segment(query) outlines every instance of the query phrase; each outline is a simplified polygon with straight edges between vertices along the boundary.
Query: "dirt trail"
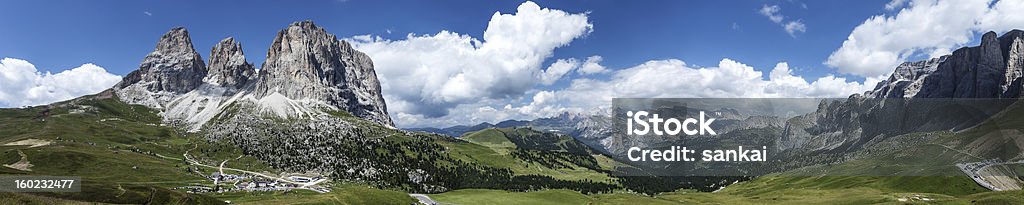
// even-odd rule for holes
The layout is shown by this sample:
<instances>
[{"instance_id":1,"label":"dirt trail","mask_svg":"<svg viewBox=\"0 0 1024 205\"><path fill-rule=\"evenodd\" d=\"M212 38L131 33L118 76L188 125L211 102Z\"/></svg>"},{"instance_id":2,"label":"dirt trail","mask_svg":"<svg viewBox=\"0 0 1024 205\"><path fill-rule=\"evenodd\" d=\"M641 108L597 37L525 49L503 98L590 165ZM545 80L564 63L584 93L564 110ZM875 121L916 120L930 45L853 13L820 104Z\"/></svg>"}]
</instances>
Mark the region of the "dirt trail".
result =
<instances>
[{"instance_id":1,"label":"dirt trail","mask_svg":"<svg viewBox=\"0 0 1024 205\"><path fill-rule=\"evenodd\" d=\"M28 161L27 155L25 154L20 150L18 150L18 154L20 155L21 159L18 161L12 164L8 164L2 165L9 168L20 170L23 171L33 171L30 169L33 165Z\"/></svg>"},{"instance_id":2,"label":"dirt trail","mask_svg":"<svg viewBox=\"0 0 1024 205\"><path fill-rule=\"evenodd\" d=\"M5 146L23 146L28 145L30 149L31 148L39 147L48 145L52 143L52 142L47 140L33 139L25 139L19 141L6 143Z\"/></svg>"}]
</instances>

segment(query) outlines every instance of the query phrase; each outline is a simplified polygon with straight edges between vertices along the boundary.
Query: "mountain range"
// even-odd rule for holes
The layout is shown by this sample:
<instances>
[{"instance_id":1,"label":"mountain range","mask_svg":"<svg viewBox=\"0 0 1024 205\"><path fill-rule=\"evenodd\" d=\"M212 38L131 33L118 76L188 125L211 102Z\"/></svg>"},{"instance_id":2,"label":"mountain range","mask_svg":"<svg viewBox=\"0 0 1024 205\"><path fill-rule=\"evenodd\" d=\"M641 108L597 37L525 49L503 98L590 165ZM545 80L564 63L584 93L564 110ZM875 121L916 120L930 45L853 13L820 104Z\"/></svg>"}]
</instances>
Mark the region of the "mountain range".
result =
<instances>
[{"instance_id":1,"label":"mountain range","mask_svg":"<svg viewBox=\"0 0 1024 205\"><path fill-rule=\"evenodd\" d=\"M387 126L393 126L380 90L380 85L373 68L373 63L367 55L356 50L348 43L327 32L310 21L292 23L277 34L268 51L266 60L258 71L246 60L241 44L230 37L222 40L211 49L208 66L193 47L188 31L183 27L173 28L161 37L154 50L144 58L138 69L129 74L112 89L122 101L132 104L139 104L162 111L166 121L176 122L188 127L190 131L197 131L231 104L244 104L254 112L282 118L309 116L329 110L339 110Z\"/></svg>"},{"instance_id":2,"label":"mountain range","mask_svg":"<svg viewBox=\"0 0 1024 205\"><path fill-rule=\"evenodd\" d=\"M141 105L158 112L162 122L182 128L210 143L229 145L273 168L289 172L313 173L339 181L367 183L386 188L400 187L410 191L432 193L467 187L514 189L533 189L518 187L532 180L535 186L606 190L614 186L606 182L567 180L551 174L557 170L567 170L606 177L603 173L607 167L566 165L576 163L543 157L525 158L526 155L508 156L504 147L494 149L503 153L499 159L477 159L468 153L480 153L479 149L492 149L465 141L453 140L449 137L395 129L389 116L371 58L310 21L294 22L278 33L267 52L267 58L258 71L247 61L239 43L232 38L226 38L212 48L208 66L193 48L187 31L183 28L173 28L161 37L154 51L145 57L137 70L131 73L109 91L124 103ZM574 146L577 153L565 156L575 160L594 161L594 153L587 146ZM525 130L514 134L488 137L520 139L519 135L558 137L571 143L573 138ZM528 161L535 158L545 159L546 168L530 169L523 168L542 162ZM528 138L518 142L525 145L533 140ZM565 187L574 184L582 186Z\"/></svg>"}]
</instances>

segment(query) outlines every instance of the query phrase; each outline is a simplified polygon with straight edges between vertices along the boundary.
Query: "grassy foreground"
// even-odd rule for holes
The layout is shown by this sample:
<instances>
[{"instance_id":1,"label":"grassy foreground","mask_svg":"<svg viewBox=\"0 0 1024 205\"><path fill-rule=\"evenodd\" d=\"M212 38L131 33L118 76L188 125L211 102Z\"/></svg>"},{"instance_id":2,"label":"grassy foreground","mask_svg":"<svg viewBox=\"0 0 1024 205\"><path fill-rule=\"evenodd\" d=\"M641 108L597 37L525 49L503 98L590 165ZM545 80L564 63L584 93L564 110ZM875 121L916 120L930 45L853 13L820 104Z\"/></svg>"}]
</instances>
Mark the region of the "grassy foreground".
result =
<instances>
[{"instance_id":1,"label":"grassy foreground","mask_svg":"<svg viewBox=\"0 0 1024 205\"><path fill-rule=\"evenodd\" d=\"M203 176L215 170L189 165L181 159L187 150L195 158L207 164L214 164L225 159L235 159L228 164L232 167L271 172L275 170L248 156L236 159L242 152L230 145L200 141L196 137L184 135L163 123L157 113L143 106L124 104L113 97L87 96L72 101L57 103L53 105L14 109L0 109L0 164L9 165L24 160L32 166L13 168L0 165L0 175L31 175L82 176L82 192L60 193L0 193L0 204L224 204L226 200L233 203L280 204L324 203L335 204L410 204L415 200L401 192L385 190L363 186L342 184L334 187L335 191L324 194L300 191L288 192L254 192L223 194L192 194L176 188L181 186L213 184ZM26 141L39 143L39 146L6 144Z\"/></svg>"},{"instance_id":2,"label":"grassy foreground","mask_svg":"<svg viewBox=\"0 0 1024 205\"><path fill-rule=\"evenodd\" d=\"M975 184L959 184L967 177L899 177L861 177L763 177L751 181L738 183L713 193L684 190L656 195L652 197L630 193L618 193L585 195L565 190L549 190L533 192L512 192L496 190L460 190L430 195L435 200L443 203L462 204L893 204L922 203L957 204L1024 204L1024 191L1012 191L994 192L983 190L976 190Z\"/></svg>"},{"instance_id":3,"label":"grassy foreground","mask_svg":"<svg viewBox=\"0 0 1024 205\"><path fill-rule=\"evenodd\" d=\"M274 192L262 192L258 193L244 192L236 192L211 195L217 198L237 204L412 204L417 201L410 197L405 193L397 191L383 190L364 185L350 184L334 186L332 192L320 194L310 191Z\"/></svg>"}]
</instances>

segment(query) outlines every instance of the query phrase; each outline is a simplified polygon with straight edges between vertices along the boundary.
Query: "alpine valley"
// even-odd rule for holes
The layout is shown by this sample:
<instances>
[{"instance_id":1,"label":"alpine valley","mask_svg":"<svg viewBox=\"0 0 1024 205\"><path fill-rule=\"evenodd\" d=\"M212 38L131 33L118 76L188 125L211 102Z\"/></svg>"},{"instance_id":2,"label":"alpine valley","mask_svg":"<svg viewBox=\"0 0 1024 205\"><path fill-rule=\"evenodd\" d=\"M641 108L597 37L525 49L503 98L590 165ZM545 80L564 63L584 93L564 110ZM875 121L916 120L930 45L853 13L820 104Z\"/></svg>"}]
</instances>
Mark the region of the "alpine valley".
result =
<instances>
[{"instance_id":1,"label":"alpine valley","mask_svg":"<svg viewBox=\"0 0 1024 205\"><path fill-rule=\"evenodd\" d=\"M655 146L664 142L625 140L613 133L611 108L584 113L566 113L548 118L444 128L397 129L389 116L372 58L310 21L294 22L277 33L259 69L246 59L241 43L230 37L219 41L205 59L196 51L186 28L173 28L163 35L138 67L115 86L102 92L44 106L0 109L0 175L81 176L82 192L34 193L0 192L0 204L110 203L115 204L408 204L434 201L444 204L751 204L774 203L794 204L817 203L844 204L922 202L1003 204L1024 202L1024 166L1007 162L1024 160L1023 107L1015 100L1021 97L1024 65L1024 32L1016 30L1001 35L986 32L980 46L957 49L952 55L903 65L873 90L837 101L823 100L813 112L786 118L755 115L733 110L714 110L725 114L716 121L718 134L768 144L769 153L780 152L779 167L766 176L630 176L617 174L624 170L645 171L651 168L613 158L636 144ZM1008 98L1010 103L969 111L947 109L945 120L936 120L934 113L913 110L946 108L915 99ZM987 162L998 175L972 176L957 166ZM707 145L743 142L706 140ZM892 173L916 169L915 175ZM685 172L693 167L668 168Z\"/></svg>"}]
</instances>

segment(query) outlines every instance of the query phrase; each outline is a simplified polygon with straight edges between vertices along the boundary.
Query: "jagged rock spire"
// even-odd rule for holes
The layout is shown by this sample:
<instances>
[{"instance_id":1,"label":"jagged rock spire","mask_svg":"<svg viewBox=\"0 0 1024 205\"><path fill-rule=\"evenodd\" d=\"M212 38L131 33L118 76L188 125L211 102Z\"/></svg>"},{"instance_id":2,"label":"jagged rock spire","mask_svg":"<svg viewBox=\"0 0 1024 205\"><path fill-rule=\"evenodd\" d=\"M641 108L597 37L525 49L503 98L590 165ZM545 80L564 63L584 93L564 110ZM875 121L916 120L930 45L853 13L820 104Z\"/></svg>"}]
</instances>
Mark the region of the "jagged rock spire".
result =
<instances>
[{"instance_id":1,"label":"jagged rock spire","mask_svg":"<svg viewBox=\"0 0 1024 205\"><path fill-rule=\"evenodd\" d=\"M207 69L201 57L195 50L187 30L182 27L177 27L172 29L162 36L153 52L146 56L138 69L128 74L116 87L122 89L135 84L144 83L145 89L152 92L159 92L163 91L177 93L186 93L196 88L202 84L202 78L206 76Z\"/></svg>"},{"instance_id":2,"label":"jagged rock spire","mask_svg":"<svg viewBox=\"0 0 1024 205\"><path fill-rule=\"evenodd\" d=\"M211 49L209 60L209 74L204 78L204 82L225 87L240 88L250 81L249 80L255 76L255 72L254 67L251 63L247 62L240 43L236 42L231 36L222 40Z\"/></svg>"}]
</instances>

